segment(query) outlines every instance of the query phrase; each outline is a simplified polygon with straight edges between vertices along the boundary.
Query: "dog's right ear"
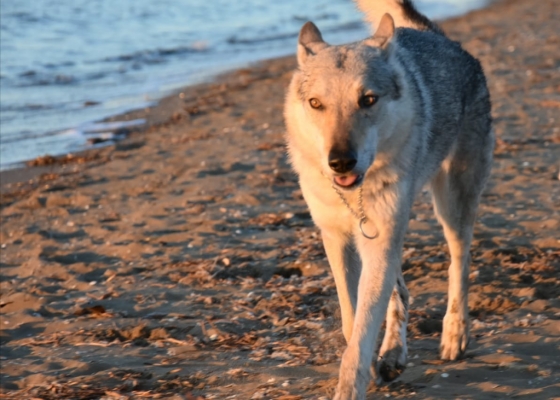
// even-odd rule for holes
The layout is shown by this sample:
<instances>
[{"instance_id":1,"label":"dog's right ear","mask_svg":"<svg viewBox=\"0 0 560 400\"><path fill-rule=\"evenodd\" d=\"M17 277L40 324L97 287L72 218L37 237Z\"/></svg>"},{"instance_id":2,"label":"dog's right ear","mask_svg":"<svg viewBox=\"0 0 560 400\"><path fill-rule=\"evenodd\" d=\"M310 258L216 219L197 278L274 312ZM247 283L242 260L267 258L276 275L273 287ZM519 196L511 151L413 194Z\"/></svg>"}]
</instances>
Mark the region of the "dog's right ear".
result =
<instances>
[{"instance_id":1,"label":"dog's right ear","mask_svg":"<svg viewBox=\"0 0 560 400\"><path fill-rule=\"evenodd\" d=\"M305 23L301 29L299 34L298 45L297 58L300 65L304 64L306 59L310 56L314 55L322 49L329 45L323 40L321 33L314 23L309 21Z\"/></svg>"}]
</instances>

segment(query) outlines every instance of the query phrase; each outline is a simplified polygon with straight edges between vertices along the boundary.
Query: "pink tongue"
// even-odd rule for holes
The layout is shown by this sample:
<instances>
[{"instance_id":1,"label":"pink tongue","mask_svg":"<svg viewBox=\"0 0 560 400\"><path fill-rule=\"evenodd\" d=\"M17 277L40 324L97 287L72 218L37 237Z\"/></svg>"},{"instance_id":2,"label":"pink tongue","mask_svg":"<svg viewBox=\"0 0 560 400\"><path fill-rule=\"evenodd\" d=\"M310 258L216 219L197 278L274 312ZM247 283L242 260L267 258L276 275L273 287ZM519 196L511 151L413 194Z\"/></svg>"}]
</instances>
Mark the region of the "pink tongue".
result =
<instances>
[{"instance_id":1,"label":"pink tongue","mask_svg":"<svg viewBox=\"0 0 560 400\"><path fill-rule=\"evenodd\" d=\"M355 183L358 177L358 175L351 175L347 176L338 176L334 178L335 182L339 185L345 187L350 186Z\"/></svg>"}]
</instances>

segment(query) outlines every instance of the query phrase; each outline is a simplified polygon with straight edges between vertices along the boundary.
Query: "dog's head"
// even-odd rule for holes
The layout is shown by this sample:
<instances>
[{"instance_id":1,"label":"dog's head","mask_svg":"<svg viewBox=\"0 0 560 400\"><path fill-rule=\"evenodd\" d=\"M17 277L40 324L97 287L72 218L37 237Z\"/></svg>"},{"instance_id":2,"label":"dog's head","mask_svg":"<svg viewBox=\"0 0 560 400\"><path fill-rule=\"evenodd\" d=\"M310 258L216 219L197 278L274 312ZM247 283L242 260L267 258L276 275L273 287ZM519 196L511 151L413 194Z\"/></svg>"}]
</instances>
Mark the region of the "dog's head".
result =
<instances>
[{"instance_id":1,"label":"dog's head","mask_svg":"<svg viewBox=\"0 0 560 400\"><path fill-rule=\"evenodd\" d=\"M326 43L317 27L309 21L300 30L298 48L298 69L294 76L288 97L286 114L288 129L297 131L295 139L300 147L314 147L305 149L306 155L313 154L321 165L322 173L332 179L335 184L344 189L348 189L359 186L364 175L375 159L379 144L393 129L387 129L393 122L391 103L400 96L397 76L388 63L394 31L393 19L386 13L373 37L357 43L339 46L332 46Z\"/></svg>"}]
</instances>

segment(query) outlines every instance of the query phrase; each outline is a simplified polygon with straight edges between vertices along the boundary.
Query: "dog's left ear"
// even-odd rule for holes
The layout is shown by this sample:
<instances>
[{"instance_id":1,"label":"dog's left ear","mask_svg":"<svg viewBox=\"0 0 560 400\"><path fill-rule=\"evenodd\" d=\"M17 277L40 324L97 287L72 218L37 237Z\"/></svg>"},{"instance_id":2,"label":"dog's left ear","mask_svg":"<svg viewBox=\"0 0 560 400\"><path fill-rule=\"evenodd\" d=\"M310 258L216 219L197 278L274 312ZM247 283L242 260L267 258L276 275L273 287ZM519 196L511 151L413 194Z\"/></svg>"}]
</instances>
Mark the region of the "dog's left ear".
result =
<instances>
[{"instance_id":1,"label":"dog's left ear","mask_svg":"<svg viewBox=\"0 0 560 400\"><path fill-rule=\"evenodd\" d=\"M305 64L306 59L310 56L317 54L317 52L329 45L323 40L321 33L314 23L309 21L304 24L299 33L297 57L299 65Z\"/></svg>"},{"instance_id":2,"label":"dog's left ear","mask_svg":"<svg viewBox=\"0 0 560 400\"><path fill-rule=\"evenodd\" d=\"M390 43L393 37L395 28L394 21L390 14L386 13L381 19L378 27L374 35L370 38L365 40L365 44L383 49L386 49Z\"/></svg>"}]
</instances>

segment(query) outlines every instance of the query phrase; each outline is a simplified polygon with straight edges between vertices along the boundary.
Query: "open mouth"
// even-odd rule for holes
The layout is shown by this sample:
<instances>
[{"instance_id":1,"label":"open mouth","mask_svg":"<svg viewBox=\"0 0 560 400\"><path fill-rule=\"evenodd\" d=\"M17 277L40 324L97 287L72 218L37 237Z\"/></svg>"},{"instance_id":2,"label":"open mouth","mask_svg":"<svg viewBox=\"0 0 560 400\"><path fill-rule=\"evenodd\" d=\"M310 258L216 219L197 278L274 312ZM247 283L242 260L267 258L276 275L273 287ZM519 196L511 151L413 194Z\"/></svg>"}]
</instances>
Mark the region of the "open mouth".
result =
<instances>
[{"instance_id":1,"label":"open mouth","mask_svg":"<svg viewBox=\"0 0 560 400\"><path fill-rule=\"evenodd\" d=\"M363 175L353 174L349 174L351 175L337 176L334 177L334 181L336 185L345 189L348 189L353 188L360 185L362 181L363 177Z\"/></svg>"}]
</instances>

